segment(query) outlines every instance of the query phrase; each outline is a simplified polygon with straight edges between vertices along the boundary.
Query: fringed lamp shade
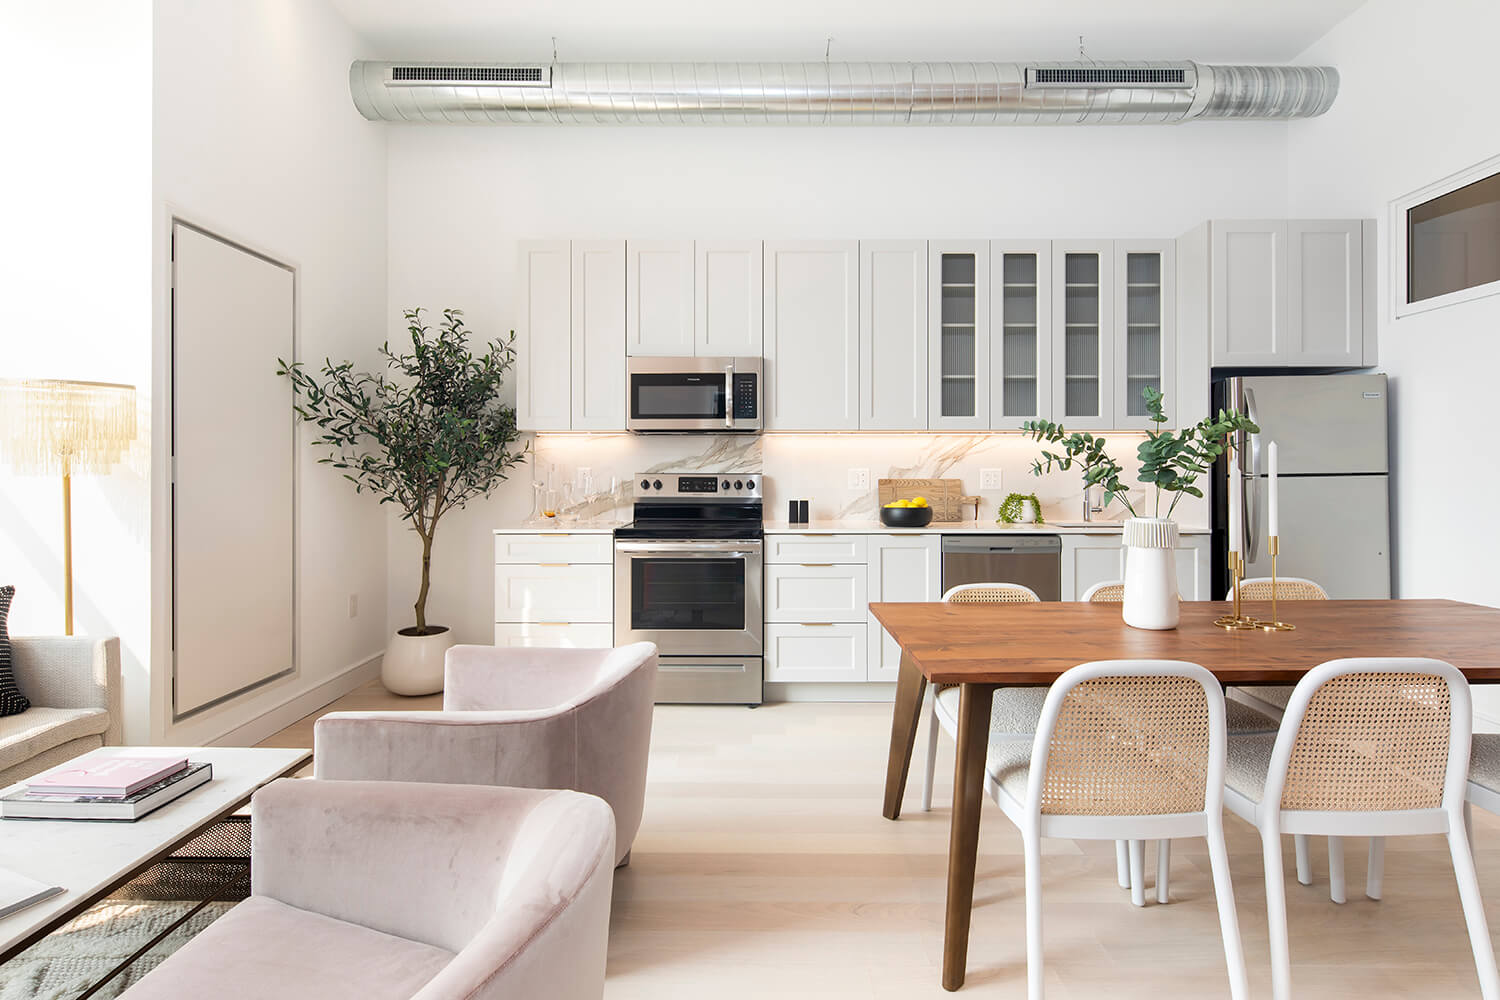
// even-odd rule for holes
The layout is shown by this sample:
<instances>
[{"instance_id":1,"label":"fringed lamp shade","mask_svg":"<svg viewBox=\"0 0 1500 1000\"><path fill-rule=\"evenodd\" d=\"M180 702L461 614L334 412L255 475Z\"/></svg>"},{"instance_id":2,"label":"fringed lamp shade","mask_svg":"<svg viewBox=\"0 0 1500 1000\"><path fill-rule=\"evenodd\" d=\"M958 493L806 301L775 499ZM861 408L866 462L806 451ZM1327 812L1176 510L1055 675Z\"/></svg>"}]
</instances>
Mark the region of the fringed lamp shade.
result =
<instances>
[{"instance_id":1,"label":"fringed lamp shade","mask_svg":"<svg viewBox=\"0 0 1500 1000\"><path fill-rule=\"evenodd\" d=\"M121 459L137 432L136 397L133 385L61 380L0 380L0 457L18 473L36 474L106 473Z\"/></svg>"}]
</instances>

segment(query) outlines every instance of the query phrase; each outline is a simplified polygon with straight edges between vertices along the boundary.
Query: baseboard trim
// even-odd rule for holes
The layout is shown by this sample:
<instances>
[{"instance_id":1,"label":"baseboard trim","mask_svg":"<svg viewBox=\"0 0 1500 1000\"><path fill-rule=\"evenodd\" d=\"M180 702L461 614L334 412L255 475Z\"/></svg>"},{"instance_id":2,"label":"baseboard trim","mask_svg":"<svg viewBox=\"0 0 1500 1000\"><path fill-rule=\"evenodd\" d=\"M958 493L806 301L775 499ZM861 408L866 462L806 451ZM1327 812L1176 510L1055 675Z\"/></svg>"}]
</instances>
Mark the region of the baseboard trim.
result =
<instances>
[{"instance_id":1,"label":"baseboard trim","mask_svg":"<svg viewBox=\"0 0 1500 1000\"><path fill-rule=\"evenodd\" d=\"M763 685L763 700L767 703L793 702L858 703L888 703L894 701L895 683L863 682L852 683L836 682L768 682Z\"/></svg>"},{"instance_id":2,"label":"baseboard trim","mask_svg":"<svg viewBox=\"0 0 1500 1000\"><path fill-rule=\"evenodd\" d=\"M210 745L225 746L252 746L327 705L379 675L383 651L349 666L338 674L315 687L289 699L210 741Z\"/></svg>"}]
</instances>

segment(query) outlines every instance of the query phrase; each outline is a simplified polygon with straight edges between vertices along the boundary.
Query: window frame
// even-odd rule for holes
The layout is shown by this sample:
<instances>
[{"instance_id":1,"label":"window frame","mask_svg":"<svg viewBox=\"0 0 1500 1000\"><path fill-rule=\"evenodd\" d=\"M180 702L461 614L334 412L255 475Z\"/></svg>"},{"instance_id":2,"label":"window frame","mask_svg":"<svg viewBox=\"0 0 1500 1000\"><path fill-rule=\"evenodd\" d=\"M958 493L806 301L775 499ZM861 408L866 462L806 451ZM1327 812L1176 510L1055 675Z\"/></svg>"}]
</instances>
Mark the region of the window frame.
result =
<instances>
[{"instance_id":1,"label":"window frame","mask_svg":"<svg viewBox=\"0 0 1500 1000\"><path fill-rule=\"evenodd\" d=\"M1500 294L1500 279L1414 302L1408 301L1408 212L1414 207L1500 173L1500 154L1397 198L1390 203L1389 217L1391 248L1390 294L1393 318L1398 319L1494 295Z\"/></svg>"}]
</instances>

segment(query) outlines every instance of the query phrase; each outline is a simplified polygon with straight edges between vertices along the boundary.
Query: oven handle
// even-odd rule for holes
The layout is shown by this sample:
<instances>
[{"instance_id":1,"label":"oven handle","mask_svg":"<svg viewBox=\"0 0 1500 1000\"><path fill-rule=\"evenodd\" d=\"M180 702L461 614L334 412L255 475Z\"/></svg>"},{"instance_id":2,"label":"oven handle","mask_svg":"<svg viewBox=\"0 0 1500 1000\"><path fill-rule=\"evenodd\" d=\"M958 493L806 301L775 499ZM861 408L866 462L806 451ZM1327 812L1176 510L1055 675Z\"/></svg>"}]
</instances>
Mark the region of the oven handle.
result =
<instances>
[{"instance_id":1,"label":"oven handle","mask_svg":"<svg viewBox=\"0 0 1500 1000\"><path fill-rule=\"evenodd\" d=\"M761 546L747 547L743 542L694 542L672 543L641 543L617 542L615 546L617 552L629 554L657 554L681 556L711 558L727 555L761 555Z\"/></svg>"}]
</instances>

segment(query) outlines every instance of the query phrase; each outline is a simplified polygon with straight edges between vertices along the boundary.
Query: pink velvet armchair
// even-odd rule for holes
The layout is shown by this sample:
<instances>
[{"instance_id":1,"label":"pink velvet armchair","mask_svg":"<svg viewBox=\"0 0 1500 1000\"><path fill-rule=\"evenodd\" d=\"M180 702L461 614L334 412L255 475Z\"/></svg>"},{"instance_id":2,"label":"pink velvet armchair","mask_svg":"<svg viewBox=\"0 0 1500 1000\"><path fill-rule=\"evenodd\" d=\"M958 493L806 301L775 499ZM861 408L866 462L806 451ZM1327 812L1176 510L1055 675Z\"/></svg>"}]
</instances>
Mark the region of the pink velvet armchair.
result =
<instances>
[{"instance_id":1,"label":"pink velvet armchair","mask_svg":"<svg viewBox=\"0 0 1500 1000\"><path fill-rule=\"evenodd\" d=\"M642 816L658 657L654 643L638 643L613 649L506 648L470 645L455 646L446 653L444 710L419 712L340 712L323 716L315 725L315 776L320 779L409 781L571 789L596 795L608 802L615 814L617 863L625 864Z\"/></svg>"}]
</instances>

